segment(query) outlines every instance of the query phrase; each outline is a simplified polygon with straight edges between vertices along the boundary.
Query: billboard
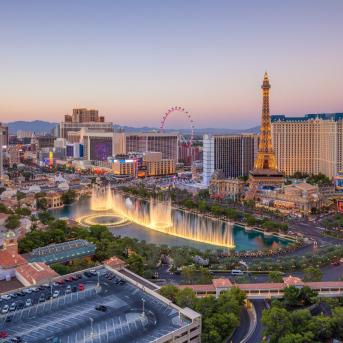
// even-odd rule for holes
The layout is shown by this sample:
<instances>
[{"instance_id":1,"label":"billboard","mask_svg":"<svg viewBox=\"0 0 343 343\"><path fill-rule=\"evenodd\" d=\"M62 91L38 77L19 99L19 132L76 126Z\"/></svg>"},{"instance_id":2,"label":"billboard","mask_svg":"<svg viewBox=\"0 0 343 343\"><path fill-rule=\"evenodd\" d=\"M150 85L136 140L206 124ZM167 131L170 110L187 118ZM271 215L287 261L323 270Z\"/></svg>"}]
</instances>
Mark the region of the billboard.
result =
<instances>
[{"instance_id":1,"label":"billboard","mask_svg":"<svg viewBox=\"0 0 343 343\"><path fill-rule=\"evenodd\" d=\"M337 210L339 213L343 213L343 200L338 200L337 203Z\"/></svg>"},{"instance_id":2,"label":"billboard","mask_svg":"<svg viewBox=\"0 0 343 343\"><path fill-rule=\"evenodd\" d=\"M108 157L112 156L112 138L108 137L93 137L91 138L90 139L90 160L105 161L106 161Z\"/></svg>"},{"instance_id":3,"label":"billboard","mask_svg":"<svg viewBox=\"0 0 343 343\"><path fill-rule=\"evenodd\" d=\"M343 172L339 172L337 176L335 178L335 186L336 190L343 192Z\"/></svg>"}]
</instances>

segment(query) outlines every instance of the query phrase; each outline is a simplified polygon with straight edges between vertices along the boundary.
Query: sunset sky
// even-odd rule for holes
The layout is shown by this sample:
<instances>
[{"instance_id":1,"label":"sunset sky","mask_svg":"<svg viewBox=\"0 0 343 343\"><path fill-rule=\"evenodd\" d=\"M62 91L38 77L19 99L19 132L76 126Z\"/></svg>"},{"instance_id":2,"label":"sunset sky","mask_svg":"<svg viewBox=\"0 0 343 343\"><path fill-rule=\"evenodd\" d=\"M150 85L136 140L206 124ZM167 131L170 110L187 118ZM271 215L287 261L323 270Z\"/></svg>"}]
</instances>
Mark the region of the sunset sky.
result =
<instances>
[{"instance_id":1,"label":"sunset sky","mask_svg":"<svg viewBox=\"0 0 343 343\"><path fill-rule=\"evenodd\" d=\"M97 108L106 119L122 125L141 126L146 125L158 127L162 115L170 106L182 106L189 110L197 127L248 128L259 124L261 101L260 87L265 69L269 73L271 85L271 112L293 115L322 112L343 112L343 0L236 1L200 0L61 0L57 1L11 0L0 2L0 121L33 120L61 121L64 114L70 113L73 107ZM167 122L170 128L187 127L187 122L182 114L176 115Z\"/></svg>"}]
</instances>

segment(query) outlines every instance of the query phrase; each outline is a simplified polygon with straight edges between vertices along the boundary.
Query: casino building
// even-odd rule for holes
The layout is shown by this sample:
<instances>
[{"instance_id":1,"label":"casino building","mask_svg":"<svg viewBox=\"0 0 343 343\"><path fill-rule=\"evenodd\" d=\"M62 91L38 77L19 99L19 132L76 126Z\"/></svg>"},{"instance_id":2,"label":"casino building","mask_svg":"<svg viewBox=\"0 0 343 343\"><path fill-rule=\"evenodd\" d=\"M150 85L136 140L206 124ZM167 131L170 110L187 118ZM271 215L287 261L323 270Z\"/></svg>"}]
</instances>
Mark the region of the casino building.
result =
<instances>
[{"instance_id":1,"label":"casino building","mask_svg":"<svg viewBox=\"0 0 343 343\"><path fill-rule=\"evenodd\" d=\"M339 171L343 170L343 113L330 113L328 114L310 114L300 117L287 117L284 115L275 115L271 116L271 123L272 141L277 162L278 169L287 175L291 175L296 172L300 172L310 174L317 174L321 173L331 178L335 177Z\"/></svg>"}]
</instances>

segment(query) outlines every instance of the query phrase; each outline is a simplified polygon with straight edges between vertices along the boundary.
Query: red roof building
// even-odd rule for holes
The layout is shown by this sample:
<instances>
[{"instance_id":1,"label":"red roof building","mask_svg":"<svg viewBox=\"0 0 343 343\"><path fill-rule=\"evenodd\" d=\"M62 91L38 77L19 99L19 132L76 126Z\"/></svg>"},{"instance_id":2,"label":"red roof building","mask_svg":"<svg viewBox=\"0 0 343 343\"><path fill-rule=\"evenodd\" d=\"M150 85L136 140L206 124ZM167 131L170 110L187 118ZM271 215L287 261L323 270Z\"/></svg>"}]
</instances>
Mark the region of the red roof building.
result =
<instances>
[{"instance_id":1,"label":"red roof building","mask_svg":"<svg viewBox=\"0 0 343 343\"><path fill-rule=\"evenodd\" d=\"M125 267L126 263L122 260L115 256L112 257L104 262L104 265L108 265L110 267L114 269L121 269Z\"/></svg>"},{"instance_id":2,"label":"red roof building","mask_svg":"<svg viewBox=\"0 0 343 343\"><path fill-rule=\"evenodd\" d=\"M16 268L16 278L25 286L29 286L47 282L49 282L51 279L59 276L60 275L43 262L34 262L32 263L28 263L20 266Z\"/></svg>"}]
</instances>

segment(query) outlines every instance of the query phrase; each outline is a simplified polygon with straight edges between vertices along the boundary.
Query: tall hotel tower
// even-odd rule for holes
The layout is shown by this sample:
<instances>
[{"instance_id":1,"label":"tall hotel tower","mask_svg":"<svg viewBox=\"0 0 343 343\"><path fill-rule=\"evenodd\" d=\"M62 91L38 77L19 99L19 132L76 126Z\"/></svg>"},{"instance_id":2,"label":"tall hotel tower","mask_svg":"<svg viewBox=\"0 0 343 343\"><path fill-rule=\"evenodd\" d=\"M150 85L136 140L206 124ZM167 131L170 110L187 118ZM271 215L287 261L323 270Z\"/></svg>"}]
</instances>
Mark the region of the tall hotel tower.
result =
<instances>
[{"instance_id":1,"label":"tall hotel tower","mask_svg":"<svg viewBox=\"0 0 343 343\"><path fill-rule=\"evenodd\" d=\"M249 179L250 191L255 190L260 186L277 186L282 184L284 180L283 174L279 171L278 172L277 164L272 144L271 125L270 111L269 106L269 91L271 87L267 73L265 73L262 86L261 85L263 96L262 117L260 133L260 138L258 154L254 164L254 169L250 173ZM254 196L254 192L249 192L251 193L246 195L252 199Z\"/></svg>"}]
</instances>

